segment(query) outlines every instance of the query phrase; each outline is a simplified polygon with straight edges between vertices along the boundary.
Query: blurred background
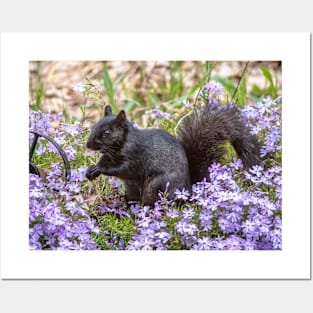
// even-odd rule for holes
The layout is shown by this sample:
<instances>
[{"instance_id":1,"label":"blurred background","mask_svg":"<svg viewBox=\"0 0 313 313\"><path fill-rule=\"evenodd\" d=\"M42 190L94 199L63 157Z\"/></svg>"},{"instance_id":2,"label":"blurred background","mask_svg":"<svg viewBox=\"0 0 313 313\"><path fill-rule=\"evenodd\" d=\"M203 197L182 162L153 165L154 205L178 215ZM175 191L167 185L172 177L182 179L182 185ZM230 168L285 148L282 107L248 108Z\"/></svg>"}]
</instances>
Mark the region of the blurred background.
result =
<instances>
[{"instance_id":1,"label":"blurred background","mask_svg":"<svg viewBox=\"0 0 313 313\"><path fill-rule=\"evenodd\" d=\"M254 103L266 96L276 97L281 95L282 81L282 65L280 61L234 61L230 62L224 61L211 62L205 61L82 61L30 61L29 66L29 103L31 109L40 110L54 114L62 112L66 118L95 122L101 115L104 104L112 104L115 111L119 109L125 109L137 122L141 123L143 114L148 110L160 105L164 111L178 110L188 100L192 101L201 87L205 86L209 73L210 79L222 84L230 96L239 84L244 84L240 91L244 93L245 103ZM83 87L86 83L95 88L91 91Z\"/></svg>"}]
</instances>

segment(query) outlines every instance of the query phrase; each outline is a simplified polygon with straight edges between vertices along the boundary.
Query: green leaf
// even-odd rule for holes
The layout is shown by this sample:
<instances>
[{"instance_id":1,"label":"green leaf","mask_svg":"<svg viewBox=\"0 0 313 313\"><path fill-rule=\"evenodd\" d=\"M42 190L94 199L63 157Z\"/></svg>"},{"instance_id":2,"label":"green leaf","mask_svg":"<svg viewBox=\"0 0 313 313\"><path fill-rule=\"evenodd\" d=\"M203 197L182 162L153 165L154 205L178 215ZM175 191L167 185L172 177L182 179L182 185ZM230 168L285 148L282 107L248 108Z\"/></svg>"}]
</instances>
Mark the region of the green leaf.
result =
<instances>
[{"instance_id":1,"label":"green leaf","mask_svg":"<svg viewBox=\"0 0 313 313\"><path fill-rule=\"evenodd\" d=\"M131 70L127 70L127 71L123 73L118 77L113 85L113 90L116 91L117 87L121 84L124 79L129 72Z\"/></svg>"},{"instance_id":2,"label":"green leaf","mask_svg":"<svg viewBox=\"0 0 313 313\"><path fill-rule=\"evenodd\" d=\"M136 100L132 99L126 99L127 103L127 104L124 109L126 112L130 112L137 106L142 107L143 105L143 104Z\"/></svg>"},{"instance_id":3,"label":"green leaf","mask_svg":"<svg viewBox=\"0 0 313 313\"><path fill-rule=\"evenodd\" d=\"M213 65L211 61L206 61L205 63L206 75L205 82L208 83L211 79L213 67Z\"/></svg>"},{"instance_id":4,"label":"green leaf","mask_svg":"<svg viewBox=\"0 0 313 313\"><path fill-rule=\"evenodd\" d=\"M107 95L109 99L110 104L112 107L113 111L117 112L118 110L118 109L115 103L114 95L114 91L112 81L109 75L109 73L106 65L104 64L103 68L103 72L104 88Z\"/></svg>"},{"instance_id":5,"label":"green leaf","mask_svg":"<svg viewBox=\"0 0 313 313\"><path fill-rule=\"evenodd\" d=\"M181 66L182 63L179 61L172 61L169 68L170 74L170 79L169 94L168 99L172 99L182 94L183 86L183 78Z\"/></svg>"},{"instance_id":6,"label":"green leaf","mask_svg":"<svg viewBox=\"0 0 313 313\"><path fill-rule=\"evenodd\" d=\"M262 94L262 91L260 87L255 84L253 84L252 87L253 94L254 92L257 96L258 95Z\"/></svg>"},{"instance_id":7,"label":"green leaf","mask_svg":"<svg viewBox=\"0 0 313 313\"><path fill-rule=\"evenodd\" d=\"M156 94L150 94L149 92L148 97L149 101L152 105L153 106L160 104L160 100L158 98Z\"/></svg>"},{"instance_id":8,"label":"green leaf","mask_svg":"<svg viewBox=\"0 0 313 313\"><path fill-rule=\"evenodd\" d=\"M277 96L277 89L274 84L272 75L271 74L267 68L261 65L259 67L262 72L264 76L268 81L270 84L269 89L268 87L268 92L271 96L272 98L276 98Z\"/></svg>"},{"instance_id":9,"label":"green leaf","mask_svg":"<svg viewBox=\"0 0 313 313\"><path fill-rule=\"evenodd\" d=\"M261 102L262 101L262 97L259 97L251 95L247 95L247 99L251 100L251 102L256 103Z\"/></svg>"},{"instance_id":10,"label":"green leaf","mask_svg":"<svg viewBox=\"0 0 313 313\"><path fill-rule=\"evenodd\" d=\"M222 84L229 94L232 95L236 88L236 87L231 81L220 76L217 75L213 77L213 81L214 80Z\"/></svg>"},{"instance_id":11,"label":"green leaf","mask_svg":"<svg viewBox=\"0 0 313 313\"><path fill-rule=\"evenodd\" d=\"M212 64L212 62L210 61L206 61L205 64L206 71L207 75L211 72Z\"/></svg>"},{"instance_id":12,"label":"green leaf","mask_svg":"<svg viewBox=\"0 0 313 313\"><path fill-rule=\"evenodd\" d=\"M242 108L245 106L246 102L247 93L246 84L246 78L244 77L242 77L240 84L238 88L238 105L241 109Z\"/></svg>"},{"instance_id":13,"label":"green leaf","mask_svg":"<svg viewBox=\"0 0 313 313\"><path fill-rule=\"evenodd\" d=\"M272 76L268 69L262 65L259 66L259 67L262 72L264 76L270 83L270 85L274 86L272 85L274 85L273 82Z\"/></svg>"},{"instance_id":14,"label":"green leaf","mask_svg":"<svg viewBox=\"0 0 313 313\"><path fill-rule=\"evenodd\" d=\"M188 98L189 97L184 96L182 97L180 97L169 101L168 104L171 105L172 108L181 108L183 104Z\"/></svg>"}]
</instances>

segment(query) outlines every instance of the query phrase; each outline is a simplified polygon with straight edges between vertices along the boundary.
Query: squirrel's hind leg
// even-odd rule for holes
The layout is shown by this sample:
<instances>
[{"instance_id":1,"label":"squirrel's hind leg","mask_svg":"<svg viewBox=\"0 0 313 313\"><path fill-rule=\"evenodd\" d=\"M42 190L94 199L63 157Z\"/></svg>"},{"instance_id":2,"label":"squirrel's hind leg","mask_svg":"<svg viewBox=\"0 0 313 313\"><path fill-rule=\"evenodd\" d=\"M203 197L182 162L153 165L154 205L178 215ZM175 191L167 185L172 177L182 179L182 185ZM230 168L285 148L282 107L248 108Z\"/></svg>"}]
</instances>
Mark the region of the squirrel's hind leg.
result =
<instances>
[{"instance_id":1,"label":"squirrel's hind leg","mask_svg":"<svg viewBox=\"0 0 313 313\"><path fill-rule=\"evenodd\" d=\"M159 192L163 192L165 191L168 180L165 175L157 175L159 176L150 177L146 179L144 184L141 201L146 205L154 206L154 203L159 200L159 195L158 197Z\"/></svg>"},{"instance_id":2,"label":"squirrel's hind leg","mask_svg":"<svg viewBox=\"0 0 313 313\"><path fill-rule=\"evenodd\" d=\"M138 186L138 182L130 180L124 180L126 191L126 196L127 202L129 201L133 201L140 202L141 200L142 187L140 186Z\"/></svg>"},{"instance_id":3,"label":"squirrel's hind leg","mask_svg":"<svg viewBox=\"0 0 313 313\"><path fill-rule=\"evenodd\" d=\"M146 205L153 206L155 202L159 200L159 194L166 191L168 194L168 200L175 200L175 193L176 189L181 190L184 188L190 190L190 183L182 180L184 179L175 175L162 174L146 180L144 186L142 196L142 202Z\"/></svg>"}]
</instances>

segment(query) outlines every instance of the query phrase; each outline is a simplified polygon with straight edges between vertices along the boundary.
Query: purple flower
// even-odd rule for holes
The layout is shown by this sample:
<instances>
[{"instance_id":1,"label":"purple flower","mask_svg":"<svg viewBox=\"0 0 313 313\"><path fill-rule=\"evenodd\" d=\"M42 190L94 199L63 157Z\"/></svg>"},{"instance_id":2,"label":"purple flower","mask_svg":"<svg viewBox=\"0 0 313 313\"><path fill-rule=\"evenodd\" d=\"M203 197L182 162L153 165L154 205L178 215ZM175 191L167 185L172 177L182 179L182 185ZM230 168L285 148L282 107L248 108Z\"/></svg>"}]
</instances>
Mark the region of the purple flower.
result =
<instances>
[{"instance_id":1,"label":"purple flower","mask_svg":"<svg viewBox=\"0 0 313 313\"><path fill-rule=\"evenodd\" d=\"M265 145L261 150L261 156L263 157L269 153L275 152L276 151L281 150L281 145L279 144L281 137L280 132L281 132L279 128L275 127L272 127L270 131L269 129L267 136L265 140Z\"/></svg>"},{"instance_id":2,"label":"purple flower","mask_svg":"<svg viewBox=\"0 0 313 313\"><path fill-rule=\"evenodd\" d=\"M175 192L176 197L177 201L179 199L184 200L188 200L188 198L190 195L189 191L184 188L181 191L177 189Z\"/></svg>"},{"instance_id":3,"label":"purple flower","mask_svg":"<svg viewBox=\"0 0 313 313\"><path fill-rule=\"evenodd\" d=\"M132 204L130 207L131 212L135 215L138 216L140 214L141 210L141 208L139 204Z\"/></svg>"},{"instance_id":4,"label":"purple flower","mask_svg":"<svg viewBox=\"0 0 313 313\"><path fill-rule=\"evenodd\" d=\"M62 164L57 162L49 164L45 181L35 175L29 175L29 249L99 249L91 234L103 237L102 241L111 249L160 250L174 249L221 250L282 249L281 205L282 201L282 172L280 164L281 148L281 106L278 99L266 98L260 102L241 109L252 131L263 141L262 154L266 159L263 163L244 171L241 159L234 159L228 166L213 162L208 169L209 178L193 185L191 192L185 189L175 191L176 199L185 201L183 205L175 205L173 201L168 201L166 192L159 195L159 199L154 206L142 206L136 203L130 203L129 209L117 195L123 188L121 182L111 177L108 181L111 185L97 210L90 210L87 205L88 201L83 198L86 183L85 174L87 166L77 167L76 163L81 164L81 151L84 144L81 140L82 130L78 122L71 125L63 124L53 129L51 116L40 112L30 112L30 127L54 138L64 149L72 164L72 173L70 181L64 187L64 170ZM97 222L90 217L91 212L101 218L124 219L133 227L131 237L123 236L114 229L99 229ZM208 101L214 102L214 111L223 110L218 96L223 90L218 84L209 84L202 92L204 104ZM37 149L37 156L42 159L58 151L43 139ZM149 112L160 118L171 118L157 107ZM53 122L54 127L59 121L61 114Z\"/></svg>"},{"instance_id":5,"label":"purple flower","mask_svg":"<svg viewBox=\"0 0 313 313\"><path fill-rule=\"evenodd\" d=\"M242 212L237 212L239 211L232 210L232 211L228 213L225 215L226 219L228 219L231 223L236 224L234 223L239 223L242 218Z\"/></svg>"},{"instance_id":6,"label":"purple flower","mask_svg":"<svg viewBox=\"0 0 313 313\"><path fill-rule=\"evenodd\" d=\"M186 100L184 100L183 103L184 107L187 108L192 108L192 104L190 103L188 99Z\"/></svg>"},{"instance_id":7,"label":"purple flower","mask_svg":"<svg viewBox=\"0 0 313 313\"><path fill-rule=\"evenodd\" d=\"M212 229L212 219L213 215L210 210L204 210L204 212L199 215L199 217L200 223L204 231L208 231Z\"/></svg>"},{"instance_id":8,"label":"purple flower","mask_svg":"<svg viewBox=\"0 0 313 313\"><path fill-rule=\"evenodd\" d=\"M182 220L177 223L175 229L176 227L177 232L184 235L194 235L198 230L197 226L193 223L191 223L187 220Z\"/></svg>"},{"instance_id":9,"label":"purple flower","mask_svg":"<svg viewBox=\"0 0 313 313\"><path fill-rule=\"evenodd\" d=\"M54 138L56 142L60 145L66 144L66 137L64 133L56 133L55 138Z\"/></svg>"},{"instance_id":10,"label":"purple flower","mask_svg":"<svg viewBox=\"0 0 313 313\"><path fill-rule=\"evenodd\" d=\"M245 235L252 234L255 230L255 223L251 221L247 220L242 223L242 230Z\"/></svg>"},{"instance_id":11,"label":"purple flower","mask_svg":"<svg viewBox=\"0 0 313 313\"><path fill-rule=\"evenodd\" d=\"M195 211L194 208L184 208L183 211L183 218L187 220L193 219L191 218L195 215Z\"/></svg>"},{"instance_id":12,"label":"purple flower","mask_svg":"<svg viewBox=\"0 0 313 313\"><path fill-rule=\"evenodd\" d=\"M50 114L44 114L43 112L30 110L29 119L29 126L30 130L34 130L40 133L46 134L47 135L51 135L55 133L55 131L52 126L52 120L50 116Z\"/></svg>"},{"instance_id":13,"label":"purple flower","mask_svg":"<svg viewBox=\"0 0 313 313\"><path fill-rule=\"evenodd\" d=\"M144 112L147 114L152 114L156 117L154 118L164 118L171 119L173 118L171 114L163 111L159 109L161 108L160 107L158 104L154 109Z\"/></svg>"},{"instance_id":14,"label":"purple flower","mask_svg":"<svg viewBox=\"0 0 313 313\"><path fill-rule=\"evenodd\" d=\"M234 235L231 236L226 239L227 250L242 250L243 241L244 240L239 237Z\"/></svg>"},{"instance_id":15,"label":"purple flower","mask_svg":"<svg viewBox=\"0 0 313 313\"><path fill-rule=\"evenodd\" d=\"M224 232L226 234L230 233L234 231L234 224L229 221L226 217L225 215L221 215L218 220L218 224L222 232Z\"/></svg>"},{"instance_id":16,"label":"purple flower","mask_svg":"<svg viewBox=\"0 0 313 313\"><path fill-rule=\"evenodd\" d=\"M74 91L83 93L85 91L85 87L83 83L81 81L80 83L74 84L72 87L72 88Z\"/></svg>"},{"instance_id":17,"label":"purple flower","mask_svg":"<svg viewBox=\"0 0 313 313\"><path fill-rule=\"evenodd\" d=\"M170 218L178 218L180 216L178 211L175 209L169 209L167 212L167 216Z\"/></svg>"},{"instance_id":18,"label":"purple flower","mask_svg":"<svg viewBox=\"0 0 313 313\"><path fill-rule=\"evenodd\" d=\"M217 237L213 242L212 248L215 250L226 250L227 248L227 244L226 240L224 240L219 237Z\"/></svg>"},{"instance_id":19,"label":"purple flower","mask_svg":"<svg viewBox=\"0 0 313 313\"><path fill-rule=\"evenodd\" d=\"M74 215L74 214L79 213L77 214L85 215L84 211L79 207L76 201L68 201L67 203L66 201L65 207L70 213Z\"/></svg>"},{"instance_id":20,"label":"purple flower","mask_svg":"<svg viewBox=\"0 0 313 313\"><path fill-rule=\"evenodd\" d=\"M160 219L162 216L162 209L161 204L156 202L153 210L153 215L156 220Z\"/></svg>"},{"instance_id":21,"label":"purple flower","mask_svg":"<svg viewBox=\"0 0 313 313\"><path fill-rule=\"evenodd\" d=\"M75 160L76 156L76 150L71 146L69 146L65 148L64 151L66 155L69 160Z\"/></svg>"},{"instance_id":22,"label":"purple flower","mask_svg":"<svg viewBox=\"0 0 313 313\"><path fill-rule=\"evenodd\" d=\"M55 120L58 121L63 121L64 119L63 112L60 112L55 115Z\"/></svg>"},{"instance_id":23,"label":"purple flower","mask_svg":"<svg viewBox=\"0 0 313 313\"><path fill-rule=\"evenodd\" d=\"M79 136L82 132L82 130L80 126L79 122L76 121L73 125L61 125L61 131L62 131L66 134L68 134L74 137L77 136Z\"/></svg>"},{"instance_id":24,"label":"purple flower","mask_svg":"<svg viewBox=\"0 0 313 313\"><path fill-rule=\"evenodd\" d=\"M121 187L121 182L119 180L112 178L111 179L110 177L109 182L113 188L115 188L121 190L122 186Z\"/></svg>"},{"instance_id":25,"label":"purple flower","mask_svg":"<svg viewBox=\"0 0 313 313\"><path fill-rule=\"evenodd\" d=\"M86 179L85 174L86 176L86 171L88 167L89 166L80 166L80 167L76 169L72 169L71 172L71 177L70 181L73 182L81 182Z\"/></svg>"},{"instance_id":26,"label":"purple flower","mask_svg":"<svg viewBox=\"0 0 313 313\"><path fill-rule=\"evenodd\" d=\"M237 170L243 168L243 164L241 160L242 159L234 159L233 162L230 163L230 167L234 169L235 170Z\"/></svg>"},{"instance_id":27,"label":"purple flower","mask_svg":"<svg viewBox=\"0 0 313 313\"><path fill-rule=\"evenodd\" d=\"M36 149L36 154L39 155L44 155L42 154L46 153L47 150L46 145L43 144L42 140L38 140L38 145Z\"/></svg>"},{"instance_id":28,"label":"purple flower","mask_svg":"<svg viewBox=\"0 0 313 313\"><path fill-rule=\"evenodd\" d=\"M276 103L282 102L282 96L280 96L278 97L273 101Z\"/></svg>"},{"instance_id":29,"label":"purple flower","mask_svg":"<svg viewBox=\"0 0 313 313\"><path fill-rule=\"evenodd\" d=\"M223 86L219 83L214 81L207 83L205 87L205 90L210 93L214 94L219 95L221 94L223 90Z\"/></svg>"},{"instance_id":30,"label":"purple flower","mask_svg":"<svg viewBox=\"0 0 313 313\"><path fill-rule=\"evenodd\" d=\"M242 242L242 248L245 250L254 250L256 249L256 245L255 242L249 239L248 239Z\"/></svg>"},{"instance_id":31,"label":"purple flower","mask_svg":"<svg viewBox=\"0 0 313 313\"><path fill-rule=\"evenodd\" d=\"M198 239L196 244L192 247L192 249L197 250L208 250L212 249L214 243L212 239L209 237L203 237Z\"/></svg>"}]
</instances>

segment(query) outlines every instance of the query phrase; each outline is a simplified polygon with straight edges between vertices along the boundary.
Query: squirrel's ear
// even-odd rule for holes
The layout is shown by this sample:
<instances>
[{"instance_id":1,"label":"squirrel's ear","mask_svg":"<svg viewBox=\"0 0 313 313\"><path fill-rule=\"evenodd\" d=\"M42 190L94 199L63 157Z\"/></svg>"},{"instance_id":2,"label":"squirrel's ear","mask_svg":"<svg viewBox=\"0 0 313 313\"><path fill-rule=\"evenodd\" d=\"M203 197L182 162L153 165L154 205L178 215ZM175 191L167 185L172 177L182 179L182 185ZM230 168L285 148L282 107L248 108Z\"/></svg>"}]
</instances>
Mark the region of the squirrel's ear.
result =
<instances>
[{"instance_id":1,"label":"squirrel's ear","mask_svg":"<svg viewBox=\"0 0 313 313\"><path fill-rule=\"evenodd\" d=\"M119 126L124 124L126 120L126 114L124 110L121 110L117 116L116 117L116 124L119 125Z\"/></svg>"},{"instance_id":2,"label":"squirrel's ear","mask_svg":"<svg viewBox=\"0 0 313 313\"><path fill-rule=\"evenodd\" d=\"M112 114L112 109L110 105L107 105L105 108L104 114L105 112L104 116L108 116Z\"/></svg>"}]
</instances>

